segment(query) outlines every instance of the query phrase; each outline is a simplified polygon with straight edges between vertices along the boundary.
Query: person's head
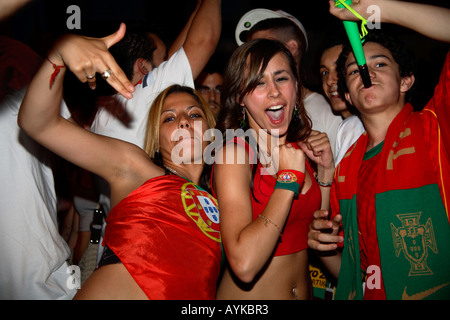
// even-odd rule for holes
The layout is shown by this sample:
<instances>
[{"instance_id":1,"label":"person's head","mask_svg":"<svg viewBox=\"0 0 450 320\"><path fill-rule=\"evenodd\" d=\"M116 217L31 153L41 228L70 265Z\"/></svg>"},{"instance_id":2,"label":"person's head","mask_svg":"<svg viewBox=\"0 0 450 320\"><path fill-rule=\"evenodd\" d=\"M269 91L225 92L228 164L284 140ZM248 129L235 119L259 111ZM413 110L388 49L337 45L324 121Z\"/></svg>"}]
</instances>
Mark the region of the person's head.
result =
<instances>
[{"instance_id":1,"label":"person's head","mask_svg":"<svg viewBox=\"0 0 450 320\"><path fill-rule=\"evenodd\" d=\"M221 109L220 98L221 100L221 93L223 81L223 77L221 73L213 71L214 72L209 72L205 71L200 74L196 81L196 88L208 103L214 115L217 119Z\"/></svg>"},{"instance_id":2,"label":"person's head","mask_svg":"<svg viewBox=\"0 0 450 320\"><path fill-rule=\"evenodd\" d=\"M147 35L153 42L154 43L156 48L153 53L151 63L153 68L157 68L160 64L168 59L168 50L166 45L157 33L152 32L148 32Z\"/></svg>"},{"instance_id":3,"label":"person's head","mask_svg":"<svg viewBox=\"0 0 450 320\"><path fill-rule=\"evenodd\" d=\"M221 93L223 81L224 66L225 58L216 54L210 58L207 64L202 71L195 81L195 86L197 90L201 93L203 97L209 104L212 111L217 119L221 109Z\"/></svg>"},{"instance_id":4,"label":"person's head","mask_svg":"<svg viewBox=\"0 0 450 320\"><path fill-rule=\"evenodd\" d=\"M253 39L261 38L277 40L283 43L289 50L293 56L298 67L299 67L303 56L306 51L308 46L307 33L300 21L293 16L281 10L274 11L266 9L255 9L246 13L239 21L235 33L238 45Z\"/></svg>"},{"instance_id":5,"label":"person's head","mask_svg":"<svg viewBox=\"0 0 450 320\"><path fill-rule=\"evenodd\" d=\"M202 156L203 150L207 145L209 141L203 141L203 135L205 131L215 126L215 118L206 102L198 92L190 87L178 85L172 85L161 92L154 101L150 109L147 125L146 140L143 148L156 163L167 162L171 160L172 149L176 146L183 150L191 149L191 156L197 155ZM189 133L190 139L184 135L179 139L181 133ZM194 150L195 145L201 146L201 150ZM176 131L179 129L184 129L188 131ZM193 161L193 159L183 159L184 160ZM195 143L195 139L201 139Z\"/></svg>"},{"instance_id":6,"label":"person's head","mask_svg":"<svg viewBox=\"0 0 450 320\"><path fill-rule=\"evenodd\" d=\"M269 134L274 129L278 129L280 136L292 141L300 140L309 134L311 126L310 120L307 116L301 98L301 84L293 57L287 48L279 41L264 39L255 39L244 44L235 50L228 63L224 76L224 82L222 94L222 111L219 117L217 128L223 132L227 129L237 129L241 127L241 123L244 114L247 124L243 129L251 128L257 130L266 128Z\"/></svg>"},{"instance_id":7,"label":"person's head","mask_svg":"<svg viewBox=\"0 0 450 320\"><path fill-rule=\"evenodd\" d=\"M338 87L344 92L346 100L357 108L361 113L368 112L375 112L381 108L395 104L402 106L408 100L410 91L415 82L414 73L414 64L413 59L408 49L397 39L392 36L376 30L372 30L365 38L363 47L372 84L371 88L364 88L358 69L355 58L349 45L345 45L337 62L339 75L339 80Z\"/></svg>"},{"instance_id":8,"label":"person's head","mask_svg":"<svg viewBox=\"0 0 450 320\"><path fill-rule=\"evenodd\" d=\"M334 112L345 118L351 115L351 113L348 109L348 106L343 96L341 96L338 87L338 81L337 60L342 50L343 44L347 41L343 34L334 32L325 39L320 52L322 52L319 63L319 72L320 74L323 92L327 98Z\"/></svg>"},{"instance_id":9,"label":"person's head","mask_svg":"<svg viewBox=\"0 0 450 320\"><path fill-rule=\"evenodd\" d=\"M115 60L122 69L129 80L133 83L139 82L145 74L152 70L152 62L153 54L156 48L154 43L144 32L128 32L123 39L109 49Z\"/></svg>"},{"instance_id":10,"label":"person's head","mask_svg":"<svg viewBox=\"0 0 450 320\"><path fill-rule=\"evenodd\" d=\"M167 60L168 56L168 50L167 46L165 42L166 36L164 31L159 25L145 19L134 19L128 23L128 31L132 33L137 33L143 35L145 35L154 46L155 48L151 55L151 60L150 58L151 66L150 71L154 68L158 67L161 63Z\"/></svg>"}]
</instances>

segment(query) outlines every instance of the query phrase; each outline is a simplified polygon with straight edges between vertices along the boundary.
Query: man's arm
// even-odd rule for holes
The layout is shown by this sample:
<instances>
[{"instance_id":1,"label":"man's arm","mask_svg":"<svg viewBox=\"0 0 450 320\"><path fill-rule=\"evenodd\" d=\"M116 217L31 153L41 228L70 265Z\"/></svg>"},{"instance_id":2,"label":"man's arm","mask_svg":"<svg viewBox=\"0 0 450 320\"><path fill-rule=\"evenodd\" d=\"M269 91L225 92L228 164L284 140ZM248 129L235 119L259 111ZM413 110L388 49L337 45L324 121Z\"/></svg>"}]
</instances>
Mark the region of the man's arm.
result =
<instances>
[{"instance_id":1,"label":"man's arm","mask_svg":"<svg viewBox=\"0 0 450 320\"><path fill-rule=\"evenodd\" d=\"M379 7L381 14L381 22L396 24L415 31L433 39L445 42L450 42L450 9L426 4L403 1L385 0L361 0L356 4L350 6L366 19L371 13L367 10L369 6L374 5ZM335 0L330 0L330 13L343 20L355 20L356 18L350 11L344 8L335 8Z\"/></svg>"},{"instance_id":2,"label":"man's arm","mask_svg":"<svg viewBox=\"0 0 450 320\"><path fill-rule=\"evenodd\" d=\"M189 61L192 70L192 74L194 79L198 76L203 69L214 52L218 43L220 37L222 24L221 9L221 0L202 0L194 17L187 33L183 47Z\"/></svg>"}]
</instances>

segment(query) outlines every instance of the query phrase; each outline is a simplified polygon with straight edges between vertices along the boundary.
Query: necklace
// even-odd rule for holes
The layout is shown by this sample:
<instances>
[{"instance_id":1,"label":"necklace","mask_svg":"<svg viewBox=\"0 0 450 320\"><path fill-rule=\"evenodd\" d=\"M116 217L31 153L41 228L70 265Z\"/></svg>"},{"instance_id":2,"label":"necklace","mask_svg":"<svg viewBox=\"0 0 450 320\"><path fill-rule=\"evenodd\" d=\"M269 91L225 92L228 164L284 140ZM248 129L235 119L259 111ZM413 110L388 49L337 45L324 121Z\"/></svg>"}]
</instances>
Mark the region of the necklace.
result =
<instances>
[{"instance_id":1,"label":"necklace","mask_svg":"<svg viewBox=\"0 0 450 320\"><path fill-rule=\"evenodd\" d=\"M172 173L180 177L182 177L177 171L165 165L164 164L164 168L165 168Z\"/></svg>"}]
</instances>

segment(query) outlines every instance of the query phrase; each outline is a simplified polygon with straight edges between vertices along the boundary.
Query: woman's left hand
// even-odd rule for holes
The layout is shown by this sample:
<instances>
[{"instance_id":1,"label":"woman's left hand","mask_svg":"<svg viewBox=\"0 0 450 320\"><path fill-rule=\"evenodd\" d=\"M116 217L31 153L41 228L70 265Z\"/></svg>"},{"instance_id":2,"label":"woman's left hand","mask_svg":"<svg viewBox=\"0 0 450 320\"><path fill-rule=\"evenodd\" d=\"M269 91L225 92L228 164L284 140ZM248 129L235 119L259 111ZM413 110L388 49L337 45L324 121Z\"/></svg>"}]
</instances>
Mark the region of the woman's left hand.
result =
<instances>
[{"instance_id":1,"label":"woman's left hand","mask_svg":"<svg viewBox=\"0 0 450 320\"><path fill-rule=\"evenodd\" d=\"M92 89L96 88L96 73L102 74L105 80L122 95L128 99L132 98L132 94L134 87L108 50L112 46L118 42L124 37L126 30L126 26L122 23L117 31L103 38L93 38L70 34L64 36L59 39L49 54L49 59L57 65L66 65L82 83L87 82Z\"/></svg>"},{"instance_id":2,"label":"woman's left hand","mask_svg":"<svg viewBox=\"0 0 450 320\"><path fill-rule=\"evenodd\" d=\"M330 142L326 133L312 130L310 135L305 140L297 142L299 146L311 160L315 162L318 166L326 170L328 169L334 171L335 166L332 152Z\"/></svg>"}]
</instances>

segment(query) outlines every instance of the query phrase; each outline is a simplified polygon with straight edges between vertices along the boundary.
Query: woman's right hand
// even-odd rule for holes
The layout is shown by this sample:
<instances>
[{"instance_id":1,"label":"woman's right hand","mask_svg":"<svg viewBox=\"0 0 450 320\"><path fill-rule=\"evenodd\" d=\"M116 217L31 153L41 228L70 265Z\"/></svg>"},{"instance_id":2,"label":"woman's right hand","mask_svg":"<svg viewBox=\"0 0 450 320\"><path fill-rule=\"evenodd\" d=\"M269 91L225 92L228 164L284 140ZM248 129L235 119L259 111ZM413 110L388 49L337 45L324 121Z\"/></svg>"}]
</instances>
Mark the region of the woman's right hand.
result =
<instances>
[{"instance_id":1,"label":"woman's right hand","mask_svg":"<svg viewBox=\"0 0 450 320\"><path fill-rule=\"evenodd\" d=\"M109 84L125 97L130 99L134 90L133 86L108 50L112 46L118 42L124 37L126 30L125 24L122 23L118 30L114 33L103 38L93 38L76 35L67 35L62 37L53 48L48 57L54 64L67 66L82 83L87 82L92 89L95 89L95 73L103 74L107 69L112 73L106 80Z\"/></svg>"}]
</instances>

